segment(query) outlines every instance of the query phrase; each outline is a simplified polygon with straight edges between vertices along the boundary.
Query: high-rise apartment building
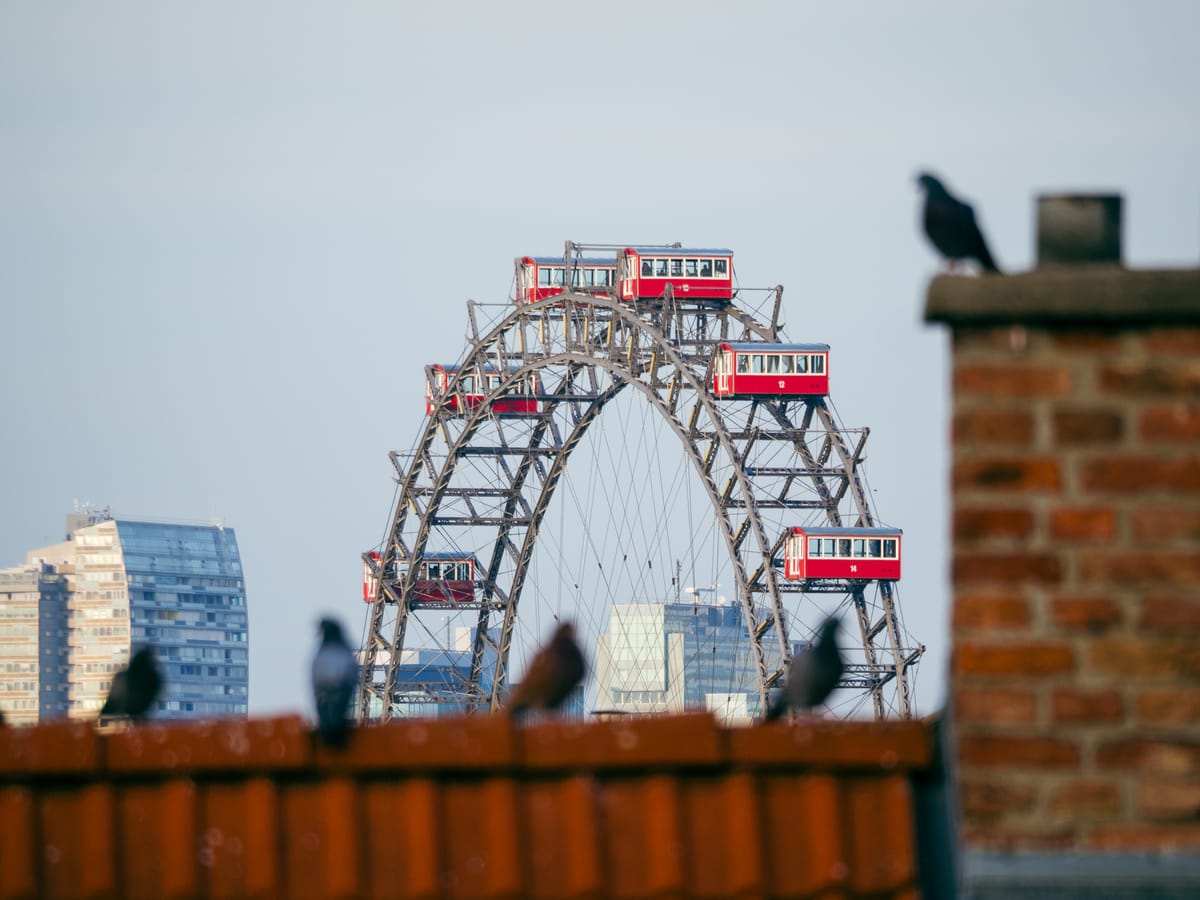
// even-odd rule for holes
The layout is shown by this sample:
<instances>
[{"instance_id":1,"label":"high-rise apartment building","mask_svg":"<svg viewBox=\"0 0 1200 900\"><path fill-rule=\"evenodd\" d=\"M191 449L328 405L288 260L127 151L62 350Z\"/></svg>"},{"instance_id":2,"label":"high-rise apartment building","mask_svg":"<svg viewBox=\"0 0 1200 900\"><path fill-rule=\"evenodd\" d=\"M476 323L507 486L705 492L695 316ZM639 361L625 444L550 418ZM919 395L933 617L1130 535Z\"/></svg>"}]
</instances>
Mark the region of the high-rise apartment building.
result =
<instances>
[{"instance_id":1,"label":"high-rise apartment building","mask_svg":"<svg viewBox=\"0 0 1200 900\"><path fill-rule=\"evenodd\" d=\"M64 714L68 701L67 587L65 578L54 571L53 567L39 563L0 570L0 710L10 724L30 723Z\"/></svg>"},{"instance_id":2,"label":"high-rise apartment building","mask_svg":"<svg viewBox=\"0 0 1200 900\"><path fill-rule=\"evenodd\" d=\"M135 645L153 644L167 682L153 715L164 719L246 714L248 698L248 625L245 588L235 533L221 526L128 521L92 513L67 517L67 541L28 552L25 565L0 572L0 616L8 627L0 639L0 710L17 722L65 715L75 718L93 718L102 706L114 673L126 663Z\"/></svg>"}]
</instances>

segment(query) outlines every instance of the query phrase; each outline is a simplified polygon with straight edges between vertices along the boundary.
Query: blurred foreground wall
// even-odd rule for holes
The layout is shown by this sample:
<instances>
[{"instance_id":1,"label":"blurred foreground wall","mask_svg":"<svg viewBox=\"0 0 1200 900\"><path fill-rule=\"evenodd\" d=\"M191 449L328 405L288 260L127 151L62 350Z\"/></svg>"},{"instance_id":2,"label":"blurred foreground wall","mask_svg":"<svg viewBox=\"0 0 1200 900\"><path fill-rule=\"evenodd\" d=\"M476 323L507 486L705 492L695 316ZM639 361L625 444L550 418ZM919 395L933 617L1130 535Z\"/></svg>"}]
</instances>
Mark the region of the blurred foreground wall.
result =
<instances>
[{"instance_id":1,"label":"blurred foreground wall","mask_svg":"<svg viewBox=\"0 0 1200 900\"><path fill-rule=\"evenodd\" d=\"M585 723L553 722L517 727L505 716L399 722L360 729L344 752L318 746L299 718L144 726L105 735L80 722L0 730L0 896L259 897L783 896L912 897L919 881L926 817L916 813L933 760L930 727L919 722L802 723L725 730L707 714Z\"/></svg>"}]
</instances>

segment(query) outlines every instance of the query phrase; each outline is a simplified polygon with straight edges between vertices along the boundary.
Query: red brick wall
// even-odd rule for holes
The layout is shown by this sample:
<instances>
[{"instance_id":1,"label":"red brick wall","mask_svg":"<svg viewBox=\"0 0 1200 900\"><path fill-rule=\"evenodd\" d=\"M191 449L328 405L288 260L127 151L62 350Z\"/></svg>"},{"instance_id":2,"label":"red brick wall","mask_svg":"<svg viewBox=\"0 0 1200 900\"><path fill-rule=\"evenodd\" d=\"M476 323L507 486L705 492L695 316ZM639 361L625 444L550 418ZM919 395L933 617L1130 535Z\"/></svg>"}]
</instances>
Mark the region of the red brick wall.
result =
<instances>
[{"instance_id":1,"label":"red brick wall","mask_svg":"<svg viewBox=\"0 0 1200 900\"><path fill-rule=\"evenodd\" d=\"M951 685L958 739L957 755L966 847L976 850L1200 850L1200 323L1095 322L1069 311L1057 320L1019 309L1006 316L1001 299L1007 278L980 287L998 295L986 322L953 312L955 284L942 285L949 302L937 316L952 325L953 644ZM1112 288L1121 290L1120 270L1113 270ZM938 279L945 283L990 279Z\"/></svg>"}]
</instances>

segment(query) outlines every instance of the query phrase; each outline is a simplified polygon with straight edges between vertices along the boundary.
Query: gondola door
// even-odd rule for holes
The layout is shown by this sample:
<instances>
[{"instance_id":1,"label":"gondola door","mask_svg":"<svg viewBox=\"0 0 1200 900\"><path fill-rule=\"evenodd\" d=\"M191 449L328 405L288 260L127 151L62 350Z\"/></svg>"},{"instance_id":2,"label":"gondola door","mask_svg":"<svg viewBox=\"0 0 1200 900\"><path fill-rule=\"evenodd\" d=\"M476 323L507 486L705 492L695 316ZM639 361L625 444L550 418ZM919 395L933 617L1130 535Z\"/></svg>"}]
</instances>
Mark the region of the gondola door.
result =
<instances>
[{"instance_id":1,"label":"gondola door","mask_svg":"<svg viewBox=\"0 0 1200 900\"><path fill-rule=\"evenodd\" d=\"M729 349L722 349L717 362L716 373L716 395L721 396L728 395L731 391L730 385L734 362L734 352Z\"/></svg>"}]
</instances>

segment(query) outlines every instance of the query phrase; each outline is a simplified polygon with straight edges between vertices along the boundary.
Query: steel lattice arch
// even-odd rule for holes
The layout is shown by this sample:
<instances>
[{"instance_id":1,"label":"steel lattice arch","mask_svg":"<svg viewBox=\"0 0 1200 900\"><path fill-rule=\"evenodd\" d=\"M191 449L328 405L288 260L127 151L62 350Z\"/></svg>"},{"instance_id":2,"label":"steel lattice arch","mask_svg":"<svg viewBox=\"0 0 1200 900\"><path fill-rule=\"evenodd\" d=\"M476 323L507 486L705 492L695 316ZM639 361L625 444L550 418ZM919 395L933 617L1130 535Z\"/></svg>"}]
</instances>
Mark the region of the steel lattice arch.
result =
<instances>
[{"instance_id":1,"label":"steel lattice arch","mask_svg":"<svg viewBox=\"0 0 1200 900\"><path fill-rule=\"evenodd\" d=\"M479 709L502 709L509 680L509 659L518 613L542 526L573 453L610 403L629 389L656 411L678 439L680 456L707 497L732 570L733 589L744 612L761 704L782 677L792 653L787 607L816 594L838 595L848 612L842 634L857 636L859 644L839 687L861 693L876 718L912 716L912 681L923 647L909 639L900 622L896 589L893 582L786 582L778 568L786 528L802 519L819 524L874 526L877 520L861 468L868 429L843 429L825 398L717 400L710 389L716 348L721 341L779 342L782 287L769 289L770 322L762 322L740 305L697 302L667 294L652 303L629 304L610 297L567 293L535 302L507 306L496 322L480 328L480 305L468 302L468 347L444 393L435 396L413 453L391 455L399 485L389 528L378 552L363 555L378 592L368 614L357 715L387 720L416 704L447 703ZM477 615L468 674L452 685L399 678L406 637L413 618L439 606L415 595L416 566L394 567L388 561L413 561L449 546L480 548L475 599L454 605ZM478 406L452 409L449 402L467 373L484 369L501 374ZM536 412L518 416L498 415L491 401L536 383Z\"/></svg>"}]
</instances>

